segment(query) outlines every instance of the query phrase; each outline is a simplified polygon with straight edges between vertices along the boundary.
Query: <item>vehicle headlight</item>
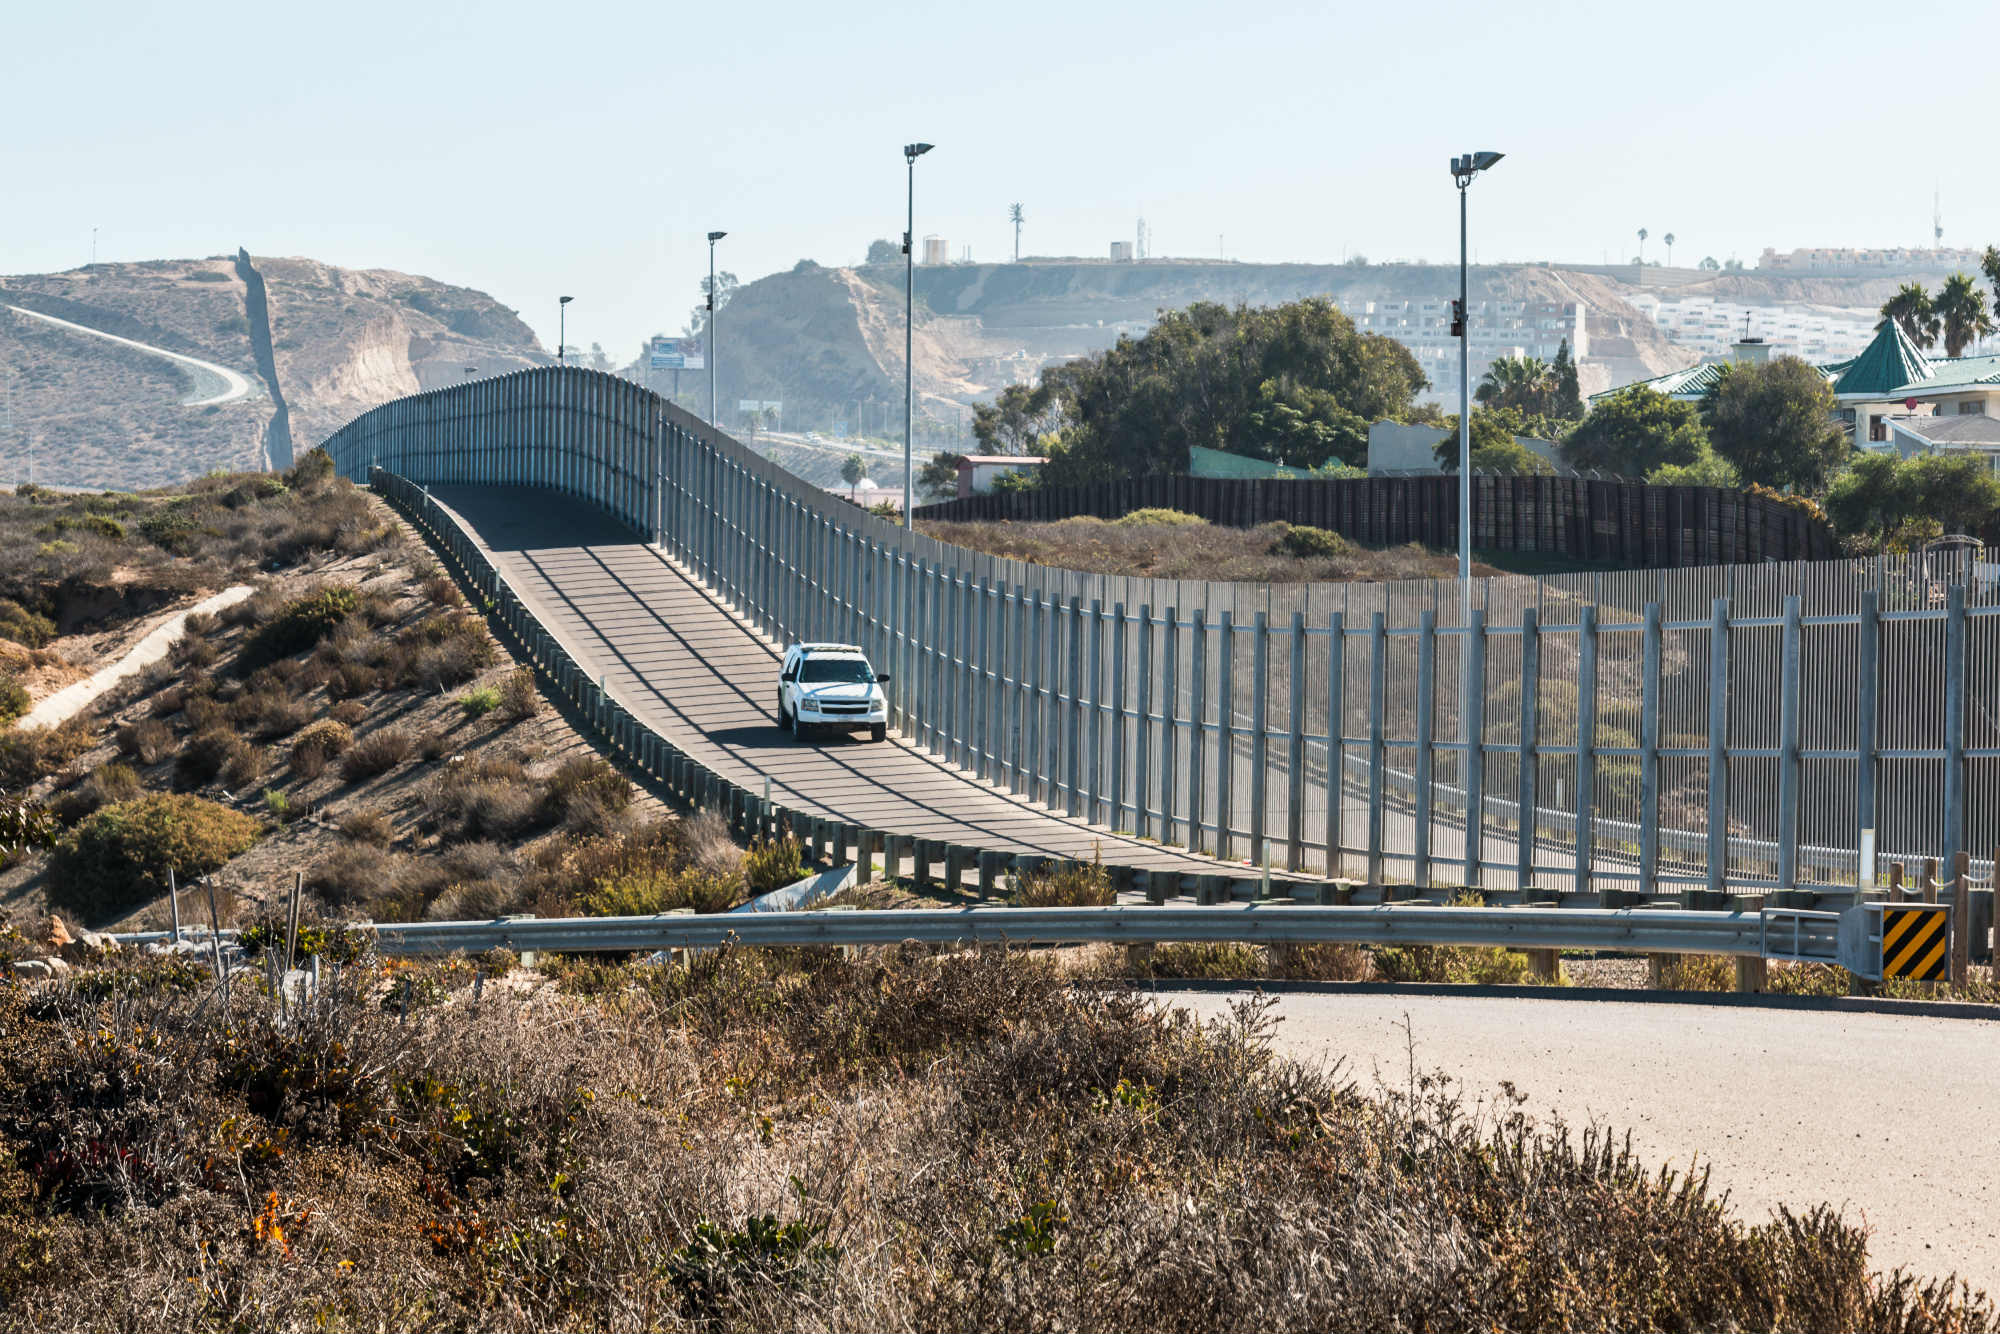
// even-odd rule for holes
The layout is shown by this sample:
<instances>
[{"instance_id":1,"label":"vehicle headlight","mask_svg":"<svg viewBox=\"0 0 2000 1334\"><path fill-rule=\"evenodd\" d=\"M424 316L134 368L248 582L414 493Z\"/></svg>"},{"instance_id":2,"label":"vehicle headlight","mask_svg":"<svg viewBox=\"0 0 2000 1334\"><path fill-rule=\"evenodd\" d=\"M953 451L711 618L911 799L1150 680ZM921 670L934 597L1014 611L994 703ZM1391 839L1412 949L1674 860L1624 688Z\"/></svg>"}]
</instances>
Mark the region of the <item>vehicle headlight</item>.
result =
<instances>
[{"instance_id":1,"label":"vehicle headlight","mask_svg":"<svg viewBox=\"0 0 2000 1334\"><path fill-rule=\"evenodd\" d=\"M818 701L809 697L801 700L801 709L805 711L819 712L820 708Z\"/></svg>"}]
</instances>

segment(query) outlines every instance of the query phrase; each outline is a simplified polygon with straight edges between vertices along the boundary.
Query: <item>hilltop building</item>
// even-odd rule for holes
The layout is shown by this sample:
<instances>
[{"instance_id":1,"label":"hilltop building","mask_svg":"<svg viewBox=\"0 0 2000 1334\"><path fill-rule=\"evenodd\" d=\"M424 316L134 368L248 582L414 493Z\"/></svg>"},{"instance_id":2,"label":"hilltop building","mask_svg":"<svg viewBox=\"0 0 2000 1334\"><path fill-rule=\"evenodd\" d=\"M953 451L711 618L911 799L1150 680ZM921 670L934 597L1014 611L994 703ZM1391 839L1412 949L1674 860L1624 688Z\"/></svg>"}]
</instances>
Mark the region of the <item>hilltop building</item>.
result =
<instances>
[{"instance_id":1,"label":"hilltop building","mask_svg":"<svg viewBox=\"0 0 2000 1334\"><path fill-rule=\"evenodd\" d=\"M1588 353L1586 327L1587 305L1577 301L1482 301L1470 303L1471 336L1470 363L1474 386L1495 359L1529 356L1551 361L1566 340L1573 358L1580 360ZM1360 331L1387 335L1411 350L1432 386L1431 393L1444 401L1455 402L1459 391L1458 339L1451 334L1451 300L1440 299L1420 301L1336 301Z\"/></svg>"},{"instance_id":2,"label":"hilltop building","mask_svg":"<svg viewBox=\"0 0 2000 1334\"><path fill-rule=\"evenodd\" d=\"M1758 261L1758 269L1797 272L1850 272L1876 270L1937 270L1961 268L1977 271L1983 251L1963 248L1891 248L1875 249L1836 247L1803 248L1781 253L1767 247Z\"/></svg>"},{"instance_id":3,"label":"hilltop building","mask_svg":"<svg viewBox=\"0 0 2000 1334\"><path fill-rule=\"evenodd\" d=\"M1743 307L1705 297L1664 299L1648 291L1628 297L1629 303L1649 317L1670 339L1708 359L1727 359L1735 342L1747 336L1759 339L1786 354L1817 362L1854 358L1872 339L1877 319L1871 312L1843 316L1796 306Z\"/></svg>"}]
</instances>

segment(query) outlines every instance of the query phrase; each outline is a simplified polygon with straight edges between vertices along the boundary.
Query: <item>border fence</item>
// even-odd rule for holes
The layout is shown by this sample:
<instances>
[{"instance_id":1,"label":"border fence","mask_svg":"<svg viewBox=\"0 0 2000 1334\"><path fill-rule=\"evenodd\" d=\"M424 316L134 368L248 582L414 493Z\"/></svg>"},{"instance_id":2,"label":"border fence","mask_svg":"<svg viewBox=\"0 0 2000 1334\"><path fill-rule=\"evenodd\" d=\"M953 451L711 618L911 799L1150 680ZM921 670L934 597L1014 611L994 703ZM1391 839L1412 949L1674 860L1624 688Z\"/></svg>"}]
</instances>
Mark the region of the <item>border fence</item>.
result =
<instances>
[{"instance_id":1,"label":"border fence","mask_svg":"<svg viewBox=\"0 0 2000 1334\"><path fill-rule=\"evenodd\" d=\"M1948 858L2000 842L2000 599L1991 567L1968 553L1478 579L1466 623L1452 582L1276 585L1167 581L1056 570L954 548L890 524L804 483L643 388L608 374L565 367L529 370L407 397L364 413L325 442L343 475L560 490L601 505L772 639L858 642L892 676L892 722L908 741L1030 801L1232 861L1380 880L1671 894L1691 889L1853 888L1870 838L1882 859Z\"/></svg>"},{"instance_id":2,"label":"border fence","mask_svg":"<svg viewBox=\"0 0 2000 1334\"><path fill-rule=\"evenodd\" d=\"M1676 486L1558 476L1474 475L1473 546L1485 550L1552 553L1576 560L1646 567L1828 559L1840 554L1827 524L1775 499L1729 488ZM1113 519L1142 508L1172 508L1224 525L1247 527L1276 520L1324 528L1369 546L1415 543L1450 549L1457 548L1458 480L1455 476L1340 478L1219 478L1155 475L1102 483L971 496L916 508L914 518L933 521L1050 521L1079 516Z\"/></svg>"}]
</instances>

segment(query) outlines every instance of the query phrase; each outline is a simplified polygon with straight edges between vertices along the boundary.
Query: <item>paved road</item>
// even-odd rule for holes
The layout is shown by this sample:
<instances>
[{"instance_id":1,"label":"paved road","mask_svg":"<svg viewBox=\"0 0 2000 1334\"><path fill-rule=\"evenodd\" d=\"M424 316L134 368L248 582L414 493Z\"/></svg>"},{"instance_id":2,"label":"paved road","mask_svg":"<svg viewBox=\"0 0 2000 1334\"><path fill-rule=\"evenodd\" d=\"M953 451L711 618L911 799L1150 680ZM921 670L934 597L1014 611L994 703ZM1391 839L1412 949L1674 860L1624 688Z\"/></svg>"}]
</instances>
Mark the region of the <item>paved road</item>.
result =
<instances>
[{"instance_id":1,"label":"paved road","mask_svg":"<svg viewBox=\"0 0 2000 1334\"><path fill-rule=\"evenodd\" d=\"M757 791L768 776L773 799L793 808L861 826L969 845L1085 860L1101 849L1104 862L1190 873L1217 872L1222 864L1135 839L1027 803L899 741L878 745L858 736L800 745L775 724L778 650L717 604L670 561L600 510L574 498L520 489L442 485L430 493L478 542L543 625L636 716L732 782Z\"/></svg>"},{"instance_id":2,"label":"paved road","mask_svg":"<svg viewBox=\"0 0 2000 1334\"><path fill-rule=\"evenodd\" d=\"M1873 1262L1939 1275L1954 1270L1977 1286L2000 1292L2000 1160L1991 1131L2000 1116L2000 1022L1734 1007L1481 997L1294 994L1281 997L1276 1042L1287 1053L1314 1060L1345 1058L1350 1076L1400 1086L1408 1070L1403 1023L1408 1018L1418 1066L1453 1074L1473 1095L1490 1095L1507 1079L1529 1097L1526 1110L1631 1130L1636 1151L1652 1163L1706 1161L1744 1219L1761 1222L1779 1204L1835 1203L1871 1224ZM1167 992L1162 998L1203 1015L1221 1014L1231 996Z\"/></svg>"},{"instance_id":3,"label":"paved road","mask_svg":"<svg viewBox=\"0 0 2000 1334\"><path fill-rule=\"evenodd\" d=\"M243 374L220 365L10 304L4 307L16 314L74 332L114 343L167 360L194 373L195 387L190 396L181 400L185 407L204 407L230 403L249 397L255 391L252 382Z\"/></svg>"}]
</instances>

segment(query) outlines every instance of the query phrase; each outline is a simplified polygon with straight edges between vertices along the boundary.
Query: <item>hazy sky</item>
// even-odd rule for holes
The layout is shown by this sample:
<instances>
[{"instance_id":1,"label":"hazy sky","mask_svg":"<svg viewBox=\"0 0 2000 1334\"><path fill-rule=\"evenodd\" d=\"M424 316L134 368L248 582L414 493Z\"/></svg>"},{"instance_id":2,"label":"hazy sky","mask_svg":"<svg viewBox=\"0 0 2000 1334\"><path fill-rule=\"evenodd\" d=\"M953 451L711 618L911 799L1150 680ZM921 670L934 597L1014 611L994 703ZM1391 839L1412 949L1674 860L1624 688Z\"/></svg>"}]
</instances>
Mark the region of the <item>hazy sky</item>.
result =
<instances>
[{"instance_id":1,"label":"hazy sky","mask_svg":"<svg viewBox=\"0 0 2000 1334\"><path fill-rule=\"evenodd\" d=\"M1677 263L1804 245L1927 243L1934 184L1942 189L1947 245L2000 241L2000 176L1991 163L2000 8L1989 0L1522 4L1025 1L985 5L584 3L25 4L0 20L0 273L59 270L87 262L94 225L102 259L180 258L235 249L418 272L491 291L554 344L556 295L574 293L569 338L629 358L647 333L680 329L706 266L705 230L727 229L721 264L747 280L798 261L849 262L903 226L903 142L938 145L918 166L918 228L988 261L1010 254L1009 202L1026 206L1024 253L1101 255L1145 216L1159 253L1271 261L1454 257L1457 221L1446 164L1455 151L1492 147L1510 156L1473 190L1477 259L1629 260L1639 227L1678 234Z\"/></svg>"}]
</instances>

